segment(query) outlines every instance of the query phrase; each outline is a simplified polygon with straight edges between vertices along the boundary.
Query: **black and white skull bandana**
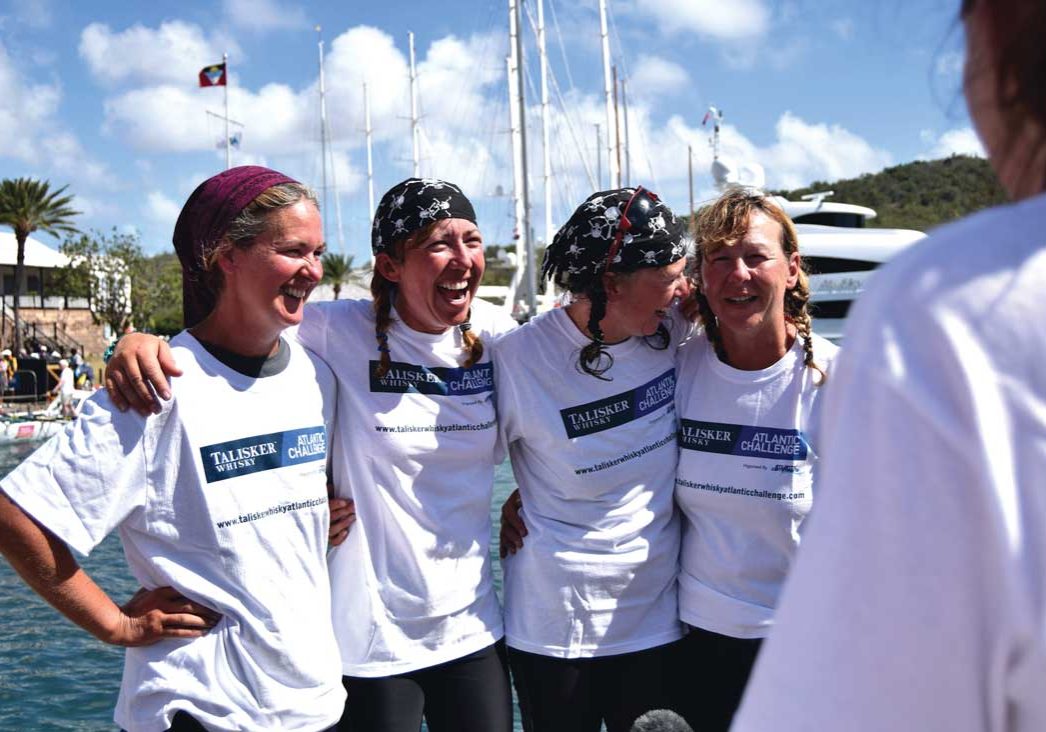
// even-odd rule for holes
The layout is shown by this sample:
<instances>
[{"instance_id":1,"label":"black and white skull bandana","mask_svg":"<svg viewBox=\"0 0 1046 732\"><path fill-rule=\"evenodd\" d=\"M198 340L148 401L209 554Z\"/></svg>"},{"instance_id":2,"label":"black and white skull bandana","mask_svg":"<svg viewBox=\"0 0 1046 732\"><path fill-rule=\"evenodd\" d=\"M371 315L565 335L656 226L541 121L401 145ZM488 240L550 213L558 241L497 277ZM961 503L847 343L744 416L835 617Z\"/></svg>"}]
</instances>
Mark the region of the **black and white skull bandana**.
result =
<instances>
[{"instance_id":1,"label":"black and white skull bandana","mask_svg":"<svg viewBox=\"0 0 1046 732\"><path fill-rule=\"evenodd\" d=\"M590 196L558 231L551 245L546 249L542 270L543 277L553 277L559 281L582 281L602 273L607 266L607 259L626 205L635 192L633 187L598 192ZM634 226L623 235L621 245L609 267L610 271L628 272L647 267L660 267L674 262L686 255L685 227L666 204L657 199L653 214L642 226Z\"/></svg>"},{"instance_id":2,"label":"black and white skull bandana","mask_svg":"<svg viewBox=\"0 0 1046 732\"><path fill-rule=\"evenodd\" d=\"M476 217L472 204L457 185L437 179L409 178L395 185L385 193L378 205L372 225L372 251L374 255L388 251L389 247L427 225L439 220L454 218L464 219L476 224Z\"/></svg>"}]
</instances>

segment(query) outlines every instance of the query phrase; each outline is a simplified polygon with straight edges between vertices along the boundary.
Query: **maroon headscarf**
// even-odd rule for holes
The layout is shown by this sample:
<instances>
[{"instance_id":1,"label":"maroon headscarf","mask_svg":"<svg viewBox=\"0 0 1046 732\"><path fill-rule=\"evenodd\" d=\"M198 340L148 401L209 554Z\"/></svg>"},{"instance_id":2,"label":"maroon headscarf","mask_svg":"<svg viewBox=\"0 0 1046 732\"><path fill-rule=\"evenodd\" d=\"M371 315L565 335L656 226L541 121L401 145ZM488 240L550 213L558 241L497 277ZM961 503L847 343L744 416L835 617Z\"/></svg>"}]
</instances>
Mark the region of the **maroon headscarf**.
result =
<instances>
[{"instance_id":1,"label":"maroon headscarf","mask_svg":"<svg viewBox=\"0 0 1046 732\"><path fill-rule=\"evenodd\" d=\"M217 297L205 284L203 264L206 256L221 239L236 216L252 201L265 190L280 184L298 182L281 173L261 166L240 166L219 173L200 184L185 203L176 224L173 237L174 246L182 266L183 278L183 311L184 327L189 328L203 320L216 305Z\"/></svg>"}]
</instances>

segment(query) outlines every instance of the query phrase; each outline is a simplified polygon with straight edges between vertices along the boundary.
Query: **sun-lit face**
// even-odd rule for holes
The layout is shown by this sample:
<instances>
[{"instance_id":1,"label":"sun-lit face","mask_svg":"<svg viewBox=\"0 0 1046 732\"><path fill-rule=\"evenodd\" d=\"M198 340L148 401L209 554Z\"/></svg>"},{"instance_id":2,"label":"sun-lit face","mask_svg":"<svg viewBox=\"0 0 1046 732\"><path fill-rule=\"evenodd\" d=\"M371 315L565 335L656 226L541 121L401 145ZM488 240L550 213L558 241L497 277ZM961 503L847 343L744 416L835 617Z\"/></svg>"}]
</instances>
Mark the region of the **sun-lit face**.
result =
<instances>
[{"instance_id":1,"label":"sun-lit face","mask_svg":"<svg viewBox=\"0 0 1046 732\"><path fill-rule=\"evenodd\" d=\"M221 298L232 298L240 312L255 326L265 326L275 334L287 327L300 323L306 300L322 277L323 271L320 259L325 250L321 219L315 205L306 199L268 214L268 229L246 249L234 248L229 251L222 266L224 279Z\"/></svg>"},{"instance_id":2,"label":"sun-lit face","mask_svg":"<svg viewBox=\"0 0 1046 732\"><path fill-rule=\"evenodd\" d=\"M685 271L686 258L664 266L643 268L626 275L608 275L614 280L608 295L607 313L601 324L608 340L615 340L635 336L649 336L655 333L671 307L673 300L686 297L689 292Z\"/></svg>"},{"instance_id":3,"label":"sun-lit face","mask_svg":"<svg viewBox=\"0 0 1046 732\"><path fill-rule=\"evenodd\" d=\"M406 325L417 331L429 333L441 333L466 321L472 301L485 269L484 249L482 237L476 225L466 219L444 219L439 222L427 238L404 252L402 261L398 261L384 253L377 255L376 266L385 278L397 284L396 309Z\"/></svg>"},{"instance_id":4,"label":"sun-lit face","mask_svg":"<svg viewBox=\"0 0 1046 732\"><path fill-rule=\"evenodd\" d=\"M796 285L799 276L800 260L798 253L786 255L782 247L782 227L778 222L759 211L753 211L749 218L748 229L744 237L733 245L723 246L705 255L701 267L701 290L718 320L720 331L727 335L747 336L760 333L766 329L785 329L784 301L786 292Z\"/></svg>"}]
</instances>

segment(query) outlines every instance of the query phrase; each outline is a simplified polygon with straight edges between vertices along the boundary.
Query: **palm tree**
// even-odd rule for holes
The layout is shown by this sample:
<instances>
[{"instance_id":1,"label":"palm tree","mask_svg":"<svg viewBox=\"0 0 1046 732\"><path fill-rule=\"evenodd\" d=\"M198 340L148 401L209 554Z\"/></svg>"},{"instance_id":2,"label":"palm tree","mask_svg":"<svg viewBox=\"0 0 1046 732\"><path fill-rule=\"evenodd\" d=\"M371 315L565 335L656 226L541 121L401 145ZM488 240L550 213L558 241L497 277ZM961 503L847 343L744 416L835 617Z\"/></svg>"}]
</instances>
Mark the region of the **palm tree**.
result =
<instances>
[{"instance_id":1,"label":"palm tree","mask_svg":"<svg viewBox=\"0 0 1046 732\"><path fill-rule=\"evenodd\" d=\"M26 178L0 180L0 225L12 226L17 242L17 252L15 272L14 313L14 350L17 354L21 348L21 328L19 300L25 285L25 242L32 232L40 230L57 236L61 232L76 233L77 229L71 224L71 219L81 213L70 208L72 195L62 196L67 186L51 191L49 182Z\"/></svg>"},{"instance_id":2,"label":"palm tree","mask_svg":"<svg viewBox=\"0 0 1046 732\"><path fill-rule=\"evenodd\" d=\"M342 286L349 278L352 272L354 256L330 253L321 257L324 271L322 282L333 285L334 299L338 299Z\"/></svg>"}]
</instances>

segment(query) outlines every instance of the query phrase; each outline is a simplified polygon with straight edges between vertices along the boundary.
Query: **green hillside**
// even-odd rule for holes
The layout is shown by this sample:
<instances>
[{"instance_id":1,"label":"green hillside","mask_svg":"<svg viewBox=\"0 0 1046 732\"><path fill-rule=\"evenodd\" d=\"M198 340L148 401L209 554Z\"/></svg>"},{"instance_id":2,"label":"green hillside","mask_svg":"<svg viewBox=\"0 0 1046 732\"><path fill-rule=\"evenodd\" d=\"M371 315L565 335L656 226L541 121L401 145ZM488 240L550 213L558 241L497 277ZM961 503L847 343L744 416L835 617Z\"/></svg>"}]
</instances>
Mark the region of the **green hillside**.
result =
<instances>
[{"instance_id":1,"label":"green hillside","mask_svg":"<svg viewBox=\"0 0 1046 732\"><path fill-rule=\"evenodd\" d=\"M987 161L981 158L957 155L945 159L913 162L888 168L881 172L829 183L818 181L805 188L774 193L796 201L802 195L818 191L833 190L834 194L829 200L864 205L875 209L879 215L867 225L888 228L905 228L925 231L935 226L958 218L983 208L1004 202L1006 198Z\"/></svg>"}]
</instances>

